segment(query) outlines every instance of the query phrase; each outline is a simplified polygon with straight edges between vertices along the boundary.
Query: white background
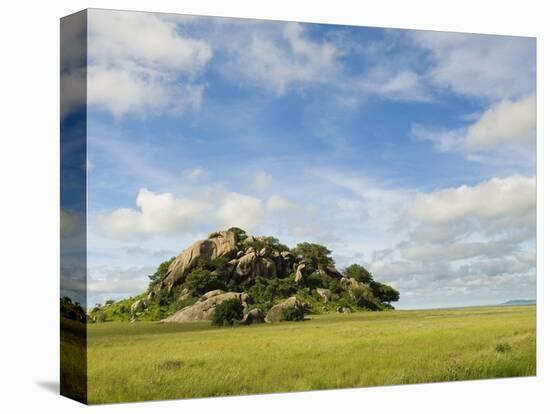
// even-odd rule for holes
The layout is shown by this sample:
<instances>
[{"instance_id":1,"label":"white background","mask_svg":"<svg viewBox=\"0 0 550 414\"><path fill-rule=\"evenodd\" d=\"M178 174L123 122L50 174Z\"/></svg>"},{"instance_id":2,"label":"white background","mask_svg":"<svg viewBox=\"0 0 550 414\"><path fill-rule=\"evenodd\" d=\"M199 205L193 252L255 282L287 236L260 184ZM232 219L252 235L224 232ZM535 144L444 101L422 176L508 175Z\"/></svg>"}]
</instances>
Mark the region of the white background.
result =
<instances>
[{"instance_id":1,"label":"white background","mask_svg":"<svg viewBox=\"0 0 550 414\"><path fill-rule=\"evenodd\" d=\"M548 85L550 41L548 11L544 10L545 1L387 0L374 2L341 0L329 2L210 0L122 0L98 1L63 0L34 2L21 0L4 2L0 15L0 347L0 410L5 413L26 412L78 413L87 410L98 412L166 413L187 410L266 413L325 412L489 413L548 412L550 387L548 311L549 291L544 279L549 263L548 221L542 213L549 210L548 167L543 161L549 159L548 145L545 141L548 127ZM57 395L58 371L58 301L59 149L58 106L59 17L88 7L98 7L333 23L536 36L538 49L538 372L537 378L513 379L286 394L98 406L89 408Z\"/></svg>"}]
</instances>

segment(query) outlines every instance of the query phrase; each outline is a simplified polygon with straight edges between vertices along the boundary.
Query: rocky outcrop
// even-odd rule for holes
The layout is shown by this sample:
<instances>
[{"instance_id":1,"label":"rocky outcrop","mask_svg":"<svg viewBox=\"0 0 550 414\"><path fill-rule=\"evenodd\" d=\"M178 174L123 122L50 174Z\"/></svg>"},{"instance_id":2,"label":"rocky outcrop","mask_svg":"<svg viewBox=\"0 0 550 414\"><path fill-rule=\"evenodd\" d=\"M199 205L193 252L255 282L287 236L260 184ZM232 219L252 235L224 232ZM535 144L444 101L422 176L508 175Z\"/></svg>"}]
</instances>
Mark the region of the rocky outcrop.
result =
<instances>
[{"instance_id":1,"label":"rocky outcrop","mask_svg":"<svg viewBox=\"0 0 550 414\"><path fill-rule=\"evenodd\" d=\"M254 308L245 314L243 318L243 323L248 324L246 325L257 323L265 323L264 318L265 318L264 314L260 309L256 308Z\"/></svg>"},{"instance_id":2,"label":"rocky outcrop","mask_svg":"<svg viewBox=\"0 0 550 414\"><path fill-rule=\"evenodd\" d=\"M294 279L297 284L300 284L302 281L304 277L304 272L306 268L306 266L304 263L300 263L297 267L295 273L295 279Z\"/></svg>"},{"instance_id":3,"label":"rocky outcrop","mask_svg":"<svg viewBox=\"0 0 550 414\"><path fill-rule=\"evenodd\" d=\"M211 291L207 292L201 296L200 300L206 300L214 296L216 296L224 293L226 292L220 289L218 289Z\"/></svg>"},{"instance_id":4,"label":"rocky outcrop","mask_svg":"<svg viewBox=\"0 0 550 414\"><path fill-rule=\"evenodd\" d=\"M354 278L342 277L340 280L340 284L342 288L349 291L351 289L355 287L360 287L365 284L363 284L355 279Z\"/></svg>"},{"instance_id":5,"label":"rocky outcrop","mask_svg":"<svg viewBox=\"0 0 550 414\"><path fill-rule=\"evenodd\" d=\"M169 268L163 279L161 287L168 287L169 291L174 286L183 282L188 273L192 271L194 266L202 259L215 259L221 256L231 258L236 255L238 249L237 244L237 238L234 232L230 231L222 231L212 234L208 239L198 241L179 254Z\"/></svg>"},{"instance_id":6,"label":"rocky outcrop","mask_svg":"<svg viewBox=\"0 0 550 414\"><path fill-rule=\"evenodd\" d=\"M197 303L184 308L167 318L162 320L161 322L184 322L204 320L211 320L213 316L216 305L228 300L235 299L240 300L245 310L247 310L249 298L246 293L231 292L221 293L216 293L219 291L213 291L205 294L201 298Z\"/></svg>"},{"instance_id":7,"label":"rocky outcrop","mask_svg":"<svg viewBox=\"0 0 550 414\"><path fill-rule=\"evenodd\" d=\"M130 310L132 315L135 315L139 313L144 311L146 307L146 301L139 299L132 304Z\"/></svg>"},{"instance_id":8,"label":"rocky outcrop","mask_svg":"<svg viewBox=\"0 0 550 414\"><path fill-rule=\"evenodd\" d=\"M304 315L304 310L302 305L296 297L293 296L288 298L283 302L273 306L268 312L264 320L269 323L279 322L284 320L284 315L286 311L290 311L297 316L295 320L303 319Z\"/></svg>"},{"instance_id":9,"label":"rocky outcrop","mask_svg":"<svg viewBox=\"0 0 550 414\"><path fill-rule=\"evenodd\" d=\"M330 289L318 288L317 287L316 291L321 297L326 305L331 299L332 297L332 292Z\"/></svg>"},{"instance_id":10,"label":"rocky outcrop","mask_svg":"<svg viewBox=\"0 0 550 414\"><path fill-rule=\"evenodd\" d=\"M253 252L249 252L242 256L241 258L230 261L229 264L234 265L233 273L241 277L256 277L260 276L265 277L277 277L277 268L275 263L271 258L259 256Z\"/></svg>"}]
</instances>

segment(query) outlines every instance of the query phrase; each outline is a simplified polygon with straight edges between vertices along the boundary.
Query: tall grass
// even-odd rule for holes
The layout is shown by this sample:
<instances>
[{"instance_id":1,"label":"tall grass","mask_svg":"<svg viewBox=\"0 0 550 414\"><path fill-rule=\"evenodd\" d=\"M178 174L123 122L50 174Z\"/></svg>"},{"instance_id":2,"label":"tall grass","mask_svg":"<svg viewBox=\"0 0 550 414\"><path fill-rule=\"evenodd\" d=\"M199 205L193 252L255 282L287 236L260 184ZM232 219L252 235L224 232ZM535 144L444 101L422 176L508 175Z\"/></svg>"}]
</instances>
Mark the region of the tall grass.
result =
<instances>
[{"instance_id":1,"label":"tall grass","mask_svg":"<svg viewBox=\"0 0 550 414\"><path fill-rule=\"evenodd\" d=\"M492 378L536 375L535 342L535 307L515 307L354 313L349 315L335 314L316 316L307 321L242 327L214 328L209 323L167 324L144 322L133 324L114 322L89 326L88 338L89 403L98 403L293 391ZM498 344L508 344L502 353Z\"/></svg>"}]
</instances>

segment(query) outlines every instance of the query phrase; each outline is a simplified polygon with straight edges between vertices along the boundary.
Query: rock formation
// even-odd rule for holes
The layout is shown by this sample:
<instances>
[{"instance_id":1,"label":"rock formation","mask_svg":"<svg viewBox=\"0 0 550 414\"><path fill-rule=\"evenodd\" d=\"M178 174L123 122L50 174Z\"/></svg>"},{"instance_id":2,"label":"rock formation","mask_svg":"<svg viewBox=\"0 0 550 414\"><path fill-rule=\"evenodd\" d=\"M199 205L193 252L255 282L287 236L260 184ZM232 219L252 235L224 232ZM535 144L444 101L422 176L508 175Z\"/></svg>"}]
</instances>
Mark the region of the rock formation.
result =
<instances>
[{"instance_id":1,"label":"rock formation","mask_svg":"<svg viewBox=\"0 0 550 414\"><path fill-rule=\"evenodd\" d=\"M295 312L295 314L298 315L297 319L303 319L304 313L303 307L299 300L293 296L288 298L282 302L278 304L273 306L268 312L264 320L269 323L284 321L285 311Z\"/></svg>"},{"instance_id":2,"label":"rock formation","mask_svg":"<svg viewBox=\"0 0 550 414\"><path fill-rule=\"evenodd\" d=\"M178 311L169 317L160 322L184 322L204 320L208 320L212 319L216 305L231 299L239 299L241 302L245 311L248 307L249 296L245 293L229 292L218 291L207 292L200 300L194 304L186 307Z\"/></svg>"}]
</instances>

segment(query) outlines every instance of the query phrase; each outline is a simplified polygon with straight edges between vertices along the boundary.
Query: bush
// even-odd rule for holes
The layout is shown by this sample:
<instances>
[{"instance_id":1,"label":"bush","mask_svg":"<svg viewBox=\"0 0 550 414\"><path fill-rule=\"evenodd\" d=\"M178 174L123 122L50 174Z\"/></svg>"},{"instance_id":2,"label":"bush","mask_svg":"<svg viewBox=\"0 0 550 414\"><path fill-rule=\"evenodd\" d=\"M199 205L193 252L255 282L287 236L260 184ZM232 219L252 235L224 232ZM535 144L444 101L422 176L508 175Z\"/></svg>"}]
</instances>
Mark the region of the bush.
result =
<instances>
[{"instance_id":1,"label":"bush","mask_svg":"<svg viewBox=\"0 0 550 414\"><path fill-rule=\"evenodd\" d=\"M213 325L222 326L232 326L236 321L237 323L243 319L243 313L244 309L240 300L238 299L231 299L218 304L215 308L212 323Z\"/></svg>"},{"instance_id":2,"label":"bush","mask_svg":"<svg viewBox=\"0 0 550 414\"><path fill-rule=\"evenodd\" d=\"M355 300L356 304L360 306L374 311L383 310L387 307L377 298L369 287L365 286L355 286L350 289L350 296Z\"/></svg>"},{"instance_id":3,"label":"bush","mask_svg":"<svg viewBox=\"0 0 550 414\"><path fill-rule=\"evenodd\" d=\"M191 272L187 277L185 282L185 286L192 292L196 295L201 295L209 291L217 289L225 289L225 284L221 281L217 275L211 273L210 271L199 268Z\"/></svg>"},{"instance_id":4,"label":"bush","mask_svg":"<svg viewBox=\"0 0 550 414\"><path fill-rule=\"evenodd\" d=\"M288 308L283 310L281 320L286 321L301 321L304 319L304 315L303 310L296 308Z\"/></svg>"},{"instance_id":5,"label":"bush","mask_svg":"<svg viewBox=\"0 0 550 414\"><path fill-rule=\"evenodd\" d=\"M296 285L293 278L291 277L279 279L274 279L258 277L254 285L248 291L255 303L258 304L275 301L277 299L286 298L293 295L296 291Z\"/></svg>"}]
</instances>

